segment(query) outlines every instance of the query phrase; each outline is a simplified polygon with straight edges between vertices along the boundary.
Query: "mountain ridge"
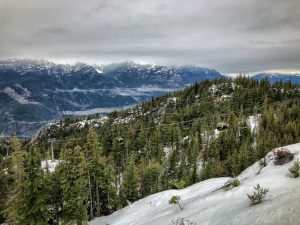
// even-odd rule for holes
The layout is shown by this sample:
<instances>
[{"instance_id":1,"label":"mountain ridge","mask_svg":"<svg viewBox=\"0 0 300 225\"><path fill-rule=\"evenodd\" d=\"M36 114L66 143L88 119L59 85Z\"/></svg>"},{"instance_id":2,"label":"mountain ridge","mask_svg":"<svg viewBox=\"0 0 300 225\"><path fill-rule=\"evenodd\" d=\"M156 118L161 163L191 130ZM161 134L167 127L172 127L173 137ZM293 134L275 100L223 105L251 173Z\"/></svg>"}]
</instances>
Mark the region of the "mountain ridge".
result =
<instances>
[{"instance_id":1,"label":"mountain ridge","mask_svg":"<svg viewBox=\"0 0 300 225\"><path fill-rule=\"evenodd\" d=\"M85 115L97 113L104 113L143 102L157 96L180 89L197 81L220 78L221 74L215 70L204 68L197 66L162 66L151 64L140 64L133 62L128 62L105 65L91 65L82 63L70 64L57 64L43 60L38 61L32 60L2 60L0 63L0 103L2 106L0 109L0 132L1 136L8 136L13 134L29 136L33 134L35 130L49 120L49 122L76 115Z\"/></svg>"},{"instance_id":2,"label":"mountain ridge","mask_svg":"<svg viewBox=\"0 0 300 225\"><path fill-rule=\"evenodd\" d=\"M262 80L268 78L271 83L280 82L286 82L290 81L292 83L300 83L300 74L297 73L293 74L280 73L276 73L260 72L262 73L258 73L252 76L253 79Z\"/></svg>"},{"instance_id":3,"label":"mountain ridge","mask_svg":"<svg viewBox=\"0 0 300 225\"><path fill-rule=\"evenodd\" d=\"M36 60L24 59L22 60L0 60L0 136L7 136L13 135L24 136L31 136L40 127L48 122L53 122L67 117L82 116L98 113L105 114L112 111L127 108L146 101L154 97L163 95L185 87L194 83L209 79L209 80L218 79L224 76L216 70L191 65L167 66L152 64L141 64L131 61L102 65L80 63L72 64L61 64L43 60ZM296 83L300 83L300 76L277 74L259 73L251 78L261 80L267 78L273 83L279 81Z\"/></svg>"}]
</instances>

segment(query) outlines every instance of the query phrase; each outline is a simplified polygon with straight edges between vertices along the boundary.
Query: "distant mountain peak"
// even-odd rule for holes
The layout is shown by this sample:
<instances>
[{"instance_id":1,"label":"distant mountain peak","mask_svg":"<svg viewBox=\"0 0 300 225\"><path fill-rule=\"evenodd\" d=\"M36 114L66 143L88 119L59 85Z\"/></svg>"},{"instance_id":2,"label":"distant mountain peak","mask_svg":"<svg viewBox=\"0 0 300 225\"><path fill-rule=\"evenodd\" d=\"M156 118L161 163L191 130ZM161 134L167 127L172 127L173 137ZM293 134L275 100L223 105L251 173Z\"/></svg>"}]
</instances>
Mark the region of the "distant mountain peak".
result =
<instances>
[{"instance_id":1,"label":"distant mountain peak","mask_svg":"<svg viewBox=\"0 0 300 225\"><path fill-rule=\"evenodd\" d=\"M262 72L257 74L256 74L251 77L254 79L261 80L267 78L269 79L271 83L278 82L283 81L281 82L285 82L289 81L293 83L300 83L300 74L296 74L282 73L274 73Z\"/></svg>"}]
</instances>

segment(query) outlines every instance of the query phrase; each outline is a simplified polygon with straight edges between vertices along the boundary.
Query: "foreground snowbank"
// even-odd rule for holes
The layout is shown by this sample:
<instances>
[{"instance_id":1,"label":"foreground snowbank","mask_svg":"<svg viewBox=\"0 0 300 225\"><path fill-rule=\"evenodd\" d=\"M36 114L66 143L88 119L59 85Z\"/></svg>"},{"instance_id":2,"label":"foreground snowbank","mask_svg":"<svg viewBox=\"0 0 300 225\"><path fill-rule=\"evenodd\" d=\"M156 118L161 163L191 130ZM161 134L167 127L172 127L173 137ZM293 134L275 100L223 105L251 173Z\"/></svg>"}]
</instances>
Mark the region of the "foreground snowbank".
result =
<instances>
[{"instance_id":1,"label":"foreground snowbank","mask_svg":"<svg viewBox=\"0 0 300 225\"><path fill-rule=\"evenodd\" d=\"M300 157L300 143L283 147L284 149L296 154L294 160L282 166L275 166L272 153L268 153L268 165L257 175L259 168L258 162L244 171L238 178L241 182L240 186L231 190L227 191L220 190L212 193L211 192L220 187L231 178L222 178L210 179L181 190L172 190L166 191L149 196L133 204L106 217L101 217L90 222L90 225L170 225L172 220L180 218L184 218L188 224L187 220L191 221L198 225L255 225L295 225L300 224L300 178L292 178L287 169L292 166L295 160ZM264 202L258 205L250 206L248 196L245 194L254 192L252 187L258 183L263 187L269 188L270 190ZM181 198L182 211L175 205L169 205L168 201L172 195L179 195Z\"/></svg>"}]
</instances>

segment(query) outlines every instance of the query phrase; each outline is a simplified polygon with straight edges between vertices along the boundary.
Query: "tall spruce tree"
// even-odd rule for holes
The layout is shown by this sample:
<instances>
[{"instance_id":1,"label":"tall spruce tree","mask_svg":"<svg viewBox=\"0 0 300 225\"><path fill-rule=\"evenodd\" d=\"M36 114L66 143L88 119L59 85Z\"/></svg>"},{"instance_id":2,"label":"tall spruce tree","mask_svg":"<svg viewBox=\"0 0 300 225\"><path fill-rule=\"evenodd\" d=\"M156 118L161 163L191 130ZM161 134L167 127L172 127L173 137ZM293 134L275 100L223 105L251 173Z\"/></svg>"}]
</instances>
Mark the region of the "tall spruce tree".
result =
<instances>
[{"instance_id":1,"label":"tall spruce tree","mask_svg":"<svg viewBox=\"0 0 300 225\"><path fill-rule=\"evenodd\" d=\"M63 148L62 152L60 157L61 161L57 168L59 175L60 184L61 184L63 204L62 207L62 224L77 224L79 225L86 224L87 218L87 213L86 206L88 198L87 181L87 163L83 153L82 154L81 148L78 146L73 149L67 148Z\"/></svg>"},{"instance_id":2,"label":"tall spruce tree","mask_svg":"<svg viewBox=\"0 0 300 225\"><path fill-rule=\"evenodd\" d=\"M161 190L161 176L163 172L163 168L159 163L155 162L152 162L146 167L143 179L143 183L142 187L144 190L145 197L146 196L155 193Z\"/></svg>"},{"instance_id":3,"label":"tall spruce tree","mask_svg":"<svg viewBox=\"0 0 300 225\"><path fill-rule=\"evenodd\" d=\"M26 152L22 150L22 144L20 140L16 137L12 137L10 140L10 148L12 152L11 161L11 163L8 169L11 171L12 175L11 174L12 181L10 182L9 189L8 200L7 200L4 212L8 221L15 222L15 223L19 221L20 221L21 217L20 216L20 206L18 201L20 200L20 195L22 195L22 186L24 179L24 163L26 155Z\"/></svg>"},{"instance_id":4,"label":"tall spruce tree","mask_svg":"<svg viewBox=\"0 0 300 225\"><path fill-rule=\"evenodd\" d=\"M239 151L240 167L238 167L242 170L240 172L247 168L249 166L254 162L254 152L252 148L250 139L248 138L241 146Z\"/></svg>"},{"instance_id":5,"label":"tall spruce tree","mask_svg":"<svg viewBox=\"0 0 300 225\"><path fill-rule=\"evenodd\" d=\"M127 167L125 171L122 185L121 190L122 197L123 197L125 201L123 204L127 205L127 201L132 202L138 200L139 196L139 179L137 167L136 168L134 156L132 155L129 162Z\"/></svg>"},{"instance_id":6,"label":"tall spruce tree","mask_svg":"<svg viewBox=\"0 0 300 225\"><path fill-rule=\"evenodd\" d=\"M26 225L28 224L39 225L47 224L50 217L49 210L48 200L50 196L49 195L48 188L45 181L44 173L41 167L41 160L40 156L38 152L35 148L32 148L29 153L25 159L24 164L24 179L19 191L21 192L19 196L18 204L20 219L18 223Z\"/></svg>"},{"instance_id":7,"label":"tall spruce tree","mask_svg":"<svg viewBox=\"0 0 300 225\"><path fill-rule=\"evenodd\" d=\"M9 166L8 161L11 161L7 158L5 158L0 156L0 224L5 222L5 217L3 213L4 208L5 210L5 205L8 199L9 187L9 185L11 181L11 175L9 170L8 169Z\"/></svg>"},{"instance_id":8,"label":"tall spruce tree","mask_svg":"<svg viewBox=\"0 0 300 225\"><path fill-rule=\"evenodd\" d=\"M87 135L87 139L85 144L84 149L85 156L87 160L87 173L88 177L89 199L89 216L91 220L94 216L94 209L96 209L96 216L100 216L100 208L101 208L100 204L99 183L104 175L104 164L105 162L103 156L103 149L101 145L99 136L94 128L89 128ZM95 203L93 202L95 198Z\"/></svg>"},{"instance_id":9,"label":"tall spruce tree","mask_svg":"<svg viewBox=\"0 0 300 225\"><path fill-rule=\"evenodd\" d=\"M60 224L60 220L62 216L63 202L63 192L61 184L60 175L58 170L57 169L53 172L45 171L45 176L47 187L48 185L49 192L51 195L48 201L49 203L49 209L52 221L54 222L55 220L55 225Z\"/></svg>"}]
</instances>

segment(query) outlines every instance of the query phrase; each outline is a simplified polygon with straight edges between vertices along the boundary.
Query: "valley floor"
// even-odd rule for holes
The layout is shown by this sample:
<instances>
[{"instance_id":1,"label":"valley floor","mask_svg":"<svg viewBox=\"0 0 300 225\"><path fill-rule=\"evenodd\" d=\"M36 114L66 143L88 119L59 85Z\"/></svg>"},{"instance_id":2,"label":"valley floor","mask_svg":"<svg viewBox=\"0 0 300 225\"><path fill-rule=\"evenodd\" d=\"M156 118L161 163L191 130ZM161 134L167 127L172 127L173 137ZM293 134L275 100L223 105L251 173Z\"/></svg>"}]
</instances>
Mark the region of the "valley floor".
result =
<instances>
[{"instance_id":1,"label":"valley floor","mask_svg":"<svg viewBox=\"0 0 300 225\"><path fill-rule=\"evenodd\" d=\"M274 165L273 153L271 151L267 156L267 166L262 169L259 175L257 175L260 167L258 163L254 164L238 176L241 185L228 191L220 190L212 192L221 187L230 179L229 177L210 179L191 186L181 190L169 190L149 196L136 202L131 205L116 212L109 216L98 218L90 222L90 225L170 225L179 218L183 218L186 225L281 225L296 225L300 224L300 178L293 178L290 174L288 170L293 164L295 160L300 159L300 143L283 147L281 148L289 151L295 155L294 160L284 165L278 166ZM250 205L247 194L253 194L253 186L259 183L263 188L270 188L266 198L261 204L255 205ZM169 205L169 199L176 194L181 197L182 210L176 205Z\"/></svg>"}]
</instances>

